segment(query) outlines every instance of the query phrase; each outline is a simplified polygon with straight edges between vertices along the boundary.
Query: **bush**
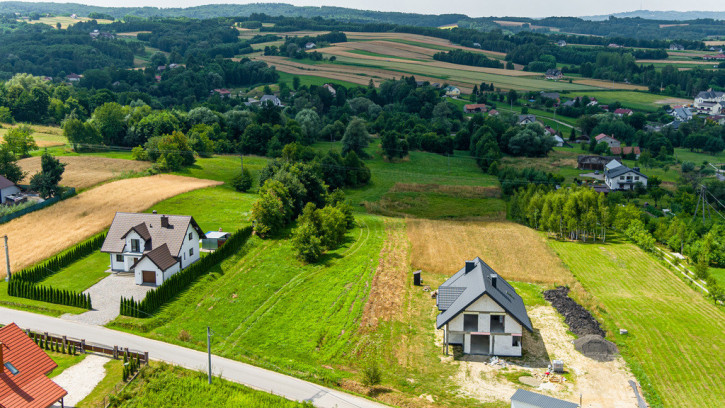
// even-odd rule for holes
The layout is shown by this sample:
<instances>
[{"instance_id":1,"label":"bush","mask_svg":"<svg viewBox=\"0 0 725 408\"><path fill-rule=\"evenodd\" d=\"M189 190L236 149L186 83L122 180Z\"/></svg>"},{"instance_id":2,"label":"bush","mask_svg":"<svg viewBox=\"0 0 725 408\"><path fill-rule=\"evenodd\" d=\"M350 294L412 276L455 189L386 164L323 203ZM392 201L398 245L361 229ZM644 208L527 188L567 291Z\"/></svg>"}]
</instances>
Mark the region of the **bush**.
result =
<instances>
[{"instance_id":1,"label":"bush","mask_svg":"<svg viewBox=\"0 0 725 408\"><path fill-rule=\"evenodd\" d=\"M253 180L250 171L246 168L238 174L232 181L232 185L236 191L241 192L245 192L249 190L252 186Z\"/></svg>"},{"instance_id":2,"label":"bush","mask_svg":"<svg viewBox=\"0 0 725 408\"><path fill-rule=\"evenodd\" d=\"M382 379L382 373L377 362L376 361L372 361L363 368L363 377L362 381L364 385L368 387L372 387L381 383Z\"/></svg>"}]
</instances>

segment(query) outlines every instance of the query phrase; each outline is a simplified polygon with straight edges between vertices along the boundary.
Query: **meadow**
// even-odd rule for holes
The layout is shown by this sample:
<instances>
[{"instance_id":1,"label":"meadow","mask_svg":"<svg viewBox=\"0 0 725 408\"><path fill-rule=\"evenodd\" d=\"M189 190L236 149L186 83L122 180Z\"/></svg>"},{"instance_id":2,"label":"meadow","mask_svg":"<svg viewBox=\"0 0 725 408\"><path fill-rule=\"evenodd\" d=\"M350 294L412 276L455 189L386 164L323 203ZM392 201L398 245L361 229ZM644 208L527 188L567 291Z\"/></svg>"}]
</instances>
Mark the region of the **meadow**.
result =
<instances>
[{"instance_id":1,"label":"meadow","mask_svg":"<svg viewBox=\"0 0 725 408\"><path fill-rule=\"evenodd\" d=\"M91 19L87 17L81 17L73 18L69 16L55 16L53 17L41 17L37 20L22 20L32 24L45 24L54 27L59 23L61 24L61 29L66 29L70 26L79 22L91 21ZM109 24L113 22L111 20L99 19L95 20L100 24Z\"/></svg>"},{"instance_id":2,"label":"meadow","mask_svg":"<svg viewBox=\"0 0 725 408\"><path fill-rule=\"evenodd\" d=\"M673 105L693 103L688 99L675 98L638 91L625 91L619 90L617 91L588 91L584 93L578 92L567 93L561 96L572 98L579 96L585 96L596 98L600 104L610 104L615 102L619 102L626 107L637 110L650 111L656 111L666 104Z\"/></svg>"},{"instance_id":3,"label":"meadow","mask_svg":"<svg viewBox=\"0 0 725 408\"><path fill-rule=\"evenodd\" d=\"M207 377L205 373L181 368L162 363L153 363L149 366L145 366L136 380L130 383L126 388L112 396L110 407L119 408L175 408L182 404L186 406L239 407L243 406L265 408L277 407L282 408L313 407L310 403L291 401L282 397L249 388L242 385L221 379L215 378L213 384L207 384ZM180 394L184 396L182 403L179 398Z\"/></svg>"},{"instance_id":4,"label":"meadow","mask_svg":"<svg viewBox=\"0 0 725 408\"><path fill-rule=\"evenodd\" d=\"M684 282L650 255L631 244L619 242L608 235L608 244L584 244L549 240L549 243L584 287L606 309L604 324L633 371L639 378L649 404L653 407L679 407L683 408L725 405L725 396L722 392L722 385L725 380L725 339L722 335L725 330L725 313ZM619 328L628 329L629 335L618 335Z\"/></svg>"},{"instance_id":5,"label":"meadow","mask_svg":"<svg viewBox=\"0 0 725 408\"><path fill-rule=\"evenodd\" d=\"M62 146L67 144L67 140L63 135L62 128L53 126L30 125L34 132L32 135L39 148L42 148L56 146ZM0 124L0 139L7 133L9 129L19 126L19 124Z\"/></svg>"}]
</instances>

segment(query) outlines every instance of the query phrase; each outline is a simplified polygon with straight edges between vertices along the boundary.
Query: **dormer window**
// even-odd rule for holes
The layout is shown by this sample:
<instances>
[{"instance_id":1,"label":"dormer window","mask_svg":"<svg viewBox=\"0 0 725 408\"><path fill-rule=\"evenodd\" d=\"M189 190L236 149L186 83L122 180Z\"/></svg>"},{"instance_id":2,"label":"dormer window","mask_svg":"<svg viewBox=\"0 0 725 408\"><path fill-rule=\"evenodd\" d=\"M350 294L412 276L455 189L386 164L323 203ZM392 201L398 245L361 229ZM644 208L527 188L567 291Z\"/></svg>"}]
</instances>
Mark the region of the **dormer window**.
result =
<instances>
[{"instance_id":1,"label":"dormer window","mask_svg":"<svg viewBox=\"0 0 725 408\"><path fill-rule=\"evenodd\" d=\"M132 239L131 242L131 252L140 252L140 241L137 239Z\"/></svg>"}]
</instances>

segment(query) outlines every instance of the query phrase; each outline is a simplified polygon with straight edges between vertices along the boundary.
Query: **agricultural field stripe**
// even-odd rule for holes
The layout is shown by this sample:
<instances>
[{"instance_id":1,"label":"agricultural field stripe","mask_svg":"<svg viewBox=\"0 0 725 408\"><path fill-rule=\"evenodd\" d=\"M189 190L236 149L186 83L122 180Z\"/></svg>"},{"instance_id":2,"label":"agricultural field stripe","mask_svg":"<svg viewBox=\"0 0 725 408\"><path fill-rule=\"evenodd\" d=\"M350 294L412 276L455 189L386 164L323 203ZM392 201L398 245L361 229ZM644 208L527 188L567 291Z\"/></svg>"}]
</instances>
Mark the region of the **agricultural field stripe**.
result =
<instances>
[{"instance_id":1,"label":"agricultural field stripe","mask_svg":"<svg viewBox=\"0 0 725 408\"><path fill-rule=\"evenodd\" d=\"M203 371L207 369L207 353L98 326L91 326L61 319L10 309L0 308L0 324L17 323L21 328L84 339L89 343L125 346L132 350L148 351L150 359L162 361L189 369ZM385 407L385 405L275 372L214 355L212 355L212 369L213 375L263 391L282 396L291 400L311 402L315 407L330 408L374 408Z\"/></svg>"}]
</instances>

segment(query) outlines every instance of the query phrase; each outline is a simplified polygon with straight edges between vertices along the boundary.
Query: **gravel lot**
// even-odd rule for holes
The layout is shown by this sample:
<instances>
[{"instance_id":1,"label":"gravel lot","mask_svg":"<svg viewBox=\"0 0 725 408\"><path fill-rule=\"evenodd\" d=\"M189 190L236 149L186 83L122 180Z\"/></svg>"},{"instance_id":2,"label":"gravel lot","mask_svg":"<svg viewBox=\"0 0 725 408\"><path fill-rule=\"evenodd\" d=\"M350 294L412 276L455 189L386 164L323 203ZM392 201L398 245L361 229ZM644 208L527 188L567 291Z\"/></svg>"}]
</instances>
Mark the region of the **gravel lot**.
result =
<instances>
[{"instance_id":1,"label":"gravel lot","mask_svg":"<svg viewBox=\"0 0 725 408\"><path fill-rule=\"evenodd\" d=\"M54 378L52 380L68 392L68 394L64 399L64 407L68 408L73 407L90 393L106 375L104 364L110 360L108 358L96 355L89 355L79 363L70 367ZM60 404L54 404L53 408L60 407Z\"/></svg>"},{"instance_id":2,"label":"gravel lot","mask_svg":"<svg viewBox=\"0 0 725 408\"><path fill-rule=\"evenodd\" d=\"M120 301L121 296L128 298L132 297L138 300L144 298L147 292L155 287L149 286L135 285L133 274L111 274L84 292L90 294L92 301L93 310L80 314L65 314L60 317L63 319L70 320L93 325L103 325L114 319L119 315Z\"/></svg>"}]
</instances>

